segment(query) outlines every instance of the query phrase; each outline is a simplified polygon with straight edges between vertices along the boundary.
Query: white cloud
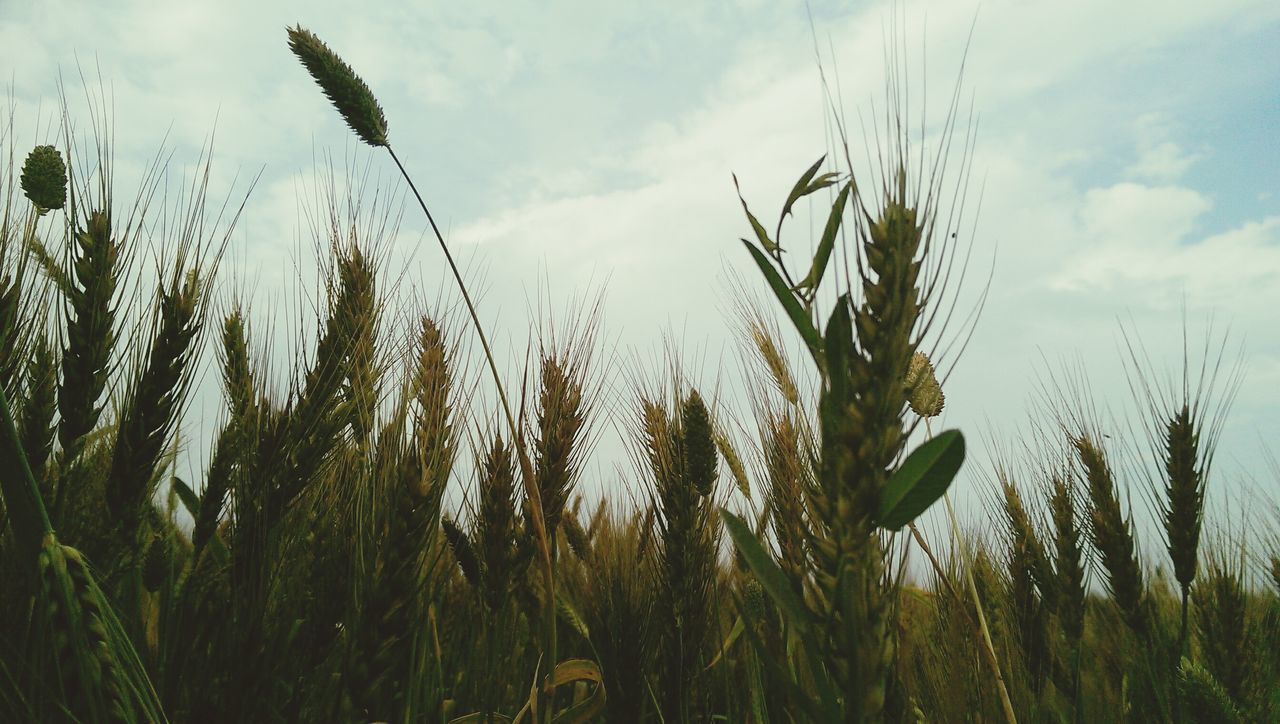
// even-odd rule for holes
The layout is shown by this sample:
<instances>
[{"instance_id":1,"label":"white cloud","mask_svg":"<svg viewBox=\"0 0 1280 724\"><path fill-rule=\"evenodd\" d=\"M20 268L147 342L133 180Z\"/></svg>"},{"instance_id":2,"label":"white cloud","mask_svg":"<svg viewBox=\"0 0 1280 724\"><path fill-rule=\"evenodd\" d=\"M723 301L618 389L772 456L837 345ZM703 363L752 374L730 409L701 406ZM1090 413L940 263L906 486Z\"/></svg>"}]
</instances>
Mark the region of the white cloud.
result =
<instances>
[{"instance_id":1,"label":"white cloud","mask_svg":"<svg viewBox=\"0 0 1280 724\"><path fill-rule=\"evenodd\" d=\"M1173 182L1181 178L1196 160L1196 156L1188 154L1176 143L1169 141L1146 145L1140 146L1139 157L1135 163L1128 168L1128 173L1142 179L1157 182Z\"/></svg>"},{"instance_id":2,"label":"white cloud","mask_svg":"<svg viewBox=\"0 0 1280 724\"><path fill-rule=\"evenodd\" d=\"M728 340L720 281L726 266L758 281L736 238L748 232L728 174L737 171L746 198L768 226L796 175L827 148L825 114L804 12L766 3L757 8L700 5L506 8L374 6L354 14L336 4L237 3L85 9L52 2L27 4L0 19L0 42L9 50L22 119L41 97L52 111L54 68L72 63L67 47L97 58L116 95L115 118L122 167L139 167L171 120L178 148L197 148L219 113L215 169L269 167L236 237L245 271L265 287L288 282L300 222L294 189L313 172L312 147L351 150L349 134L284 47L284 26L301 21L341 52L373 86L389 113L393 139L461 256L487 267L482 314L524 331L522 312L539 269L553 289L578 292L610 275L605 331L642 350L654 349L668 327L715 355ZM1179 80L1250 68L1205 68L1222 60L1195 48L1250 33L1276 31L1280 5L1264 1L1227 3L1068 3L950 0L909 4L905 26L914 116L927 89L932 137L977 12L966 83L980 117L973 192L984 191L971 284L980 283L991 250L998 249L997 270L984 319L947 392L952 423L1019 419L1039 358L1078 353L1093 365L1114 361L1115 316L1130 311L1155 338L1177 339L1182 295L1193 311L1213 307L1249 332L1262 370L1276 370L1280 351L1269 312L1279 305L1280 216L1220 219L1199 173L1213 168L1222 133L1180 119L1207 86ZM841 90L854 136L864 132L859 115L884 88L883 47L894 5L818 16L819 45L834 47ZM428 289L442 280L437 252L430 241L406 263ZM787 227L795 258L804 258L816 222L806 206ZM412 207L406 212L402 256L417 246L423 224ZM1094 378L1108 397L1123 397L1123 378L1103 371ZM1275 426L1276 411L1246 405L1241 418ZM1262 401L1270 373L1248 383ZM927 26L928 64L921 63L920 40ZM512 337L508 352L518 357L525 341ZM1160 100L1135 100L1135 89L1148 90Z\"/></svg>"}]
</instances>

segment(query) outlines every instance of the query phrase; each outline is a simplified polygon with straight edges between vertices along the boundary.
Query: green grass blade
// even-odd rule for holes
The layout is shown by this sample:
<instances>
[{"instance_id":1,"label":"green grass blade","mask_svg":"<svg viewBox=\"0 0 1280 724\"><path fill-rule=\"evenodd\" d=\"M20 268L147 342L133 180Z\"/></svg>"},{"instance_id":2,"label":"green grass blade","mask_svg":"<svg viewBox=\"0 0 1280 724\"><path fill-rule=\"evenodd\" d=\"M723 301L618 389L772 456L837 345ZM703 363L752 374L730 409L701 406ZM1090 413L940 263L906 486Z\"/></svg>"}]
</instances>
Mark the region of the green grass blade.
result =
<instances>
[{"instance_id":1,"label":"green grass blade","mask_svg":"<svg viewBox=\"0 0 1280 724\"><path fill-rule=\"evenodd\" d=\"M741 239L747 248L795 327L804 340L816 362L821 363L822 340L804 308L777 271L763 253L746 239Z\"/></svg>"},{"instance_id":2,"label":"green grass blade","mask_svg":"<svg viewBox=\"0 0 1280 724\"><path fill-rule=\"evenodd\" d=\"M818 287L824 275L834 248L834 243L842 221L844 209L852 189L852 181L844 186L831 208L825 228L813 260L811 268L807 276L797 284L796 290L805 289L810 291L810 300L815 296Z\"/></svg>"},{"instance_id":3,"label":"green grass blade","mask_svg":"<svg viewBox=\"0 0 1280 724\"><path fill-rule=\"evenodd\" d=\"M784 612L794 626L806 626L812 618L804 604L791 587L785 574L764 548L745 522L739 517L726 509L721 508L721 512L725 527L737 548L765 590Z\"/></svg>"},{"instance_id":4,"label":"green grass blade","mask_svg":"<svg viewBox=\"0 0 1280 724\"><path fill-rule=\"evenodd\" d=\"M201 504L199 497L189 485L177 476L173 476L171 480L172 490L182 503L184 507L190 514L194 518L198 517Z\"/></svg>"},{"instance_id":5,"label":"green grass blade","mask_svg":"<svg viewBox=\"0 0 1280 724\"><path fill-rule=\"evenodd\" d=\"M778 245L769 237L766 230L750 210L741 194L736 175L734 175L733 180L741 203L745 213L760 243L768 253L776 253L779 249Z\"/></svg>"},{"instance_id":6,"label":"green grass blade","mask_svg":"<svg viewBox=\"0 0 1280 724\"><path fill-rule=\"evenodd\" d=\"M791 213L794 203L811 191L808 190L811 181L826 158L826 153L802 174L793 187L789 194L780 214L777 230L774 235L780 236L781 225L786 217Z\"/></svg>"}]
</instances>

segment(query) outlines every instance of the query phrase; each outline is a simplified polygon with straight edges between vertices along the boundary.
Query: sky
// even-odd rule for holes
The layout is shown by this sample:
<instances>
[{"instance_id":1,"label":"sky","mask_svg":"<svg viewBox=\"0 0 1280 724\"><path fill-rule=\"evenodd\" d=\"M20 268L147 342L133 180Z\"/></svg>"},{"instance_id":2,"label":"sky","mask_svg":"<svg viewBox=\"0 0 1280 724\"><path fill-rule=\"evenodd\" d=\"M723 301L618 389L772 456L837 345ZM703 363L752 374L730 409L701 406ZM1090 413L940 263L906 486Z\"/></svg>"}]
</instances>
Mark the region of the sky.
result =
<instances>
[{"instance_id":1,"label":"sky","mask_svg":"<svg viewBox=\"0 0 1280 724\"><path fill-rule=\"evenodd\" d=\"M1086 369L1094 401L1122 418L1135 409L1125 368L1125 339L1141 338L1161 384L1179 375L1185 326L1195 366L1208 336L1244 362L1244 377L1222 432L1211 496L1229 518L1257 508L1256 494L1280 498L1280 483L1265 461L1280 430L1280 5L1268 0L1153 2L950 0L900 2L408 3L258 2L0 2L0 47L5 48L17 138L48 142L57 116L60 78L74 115L86 113L86 90L110 98L118 188L130 188L164 142L172 184L190 174L214 131L211 196L242 198L250 178L258 177L230 240L221 298L245 294L277 345L289 344L316 288L310 224L331 175L368 174L364 192L396 213L404 191L387 156L358 144L287 49L285 28L300 23L337 51L369 83L387 114L391 139L465 268L504 369L516 373L539 318L567 322L600 295L599 376L607 390L585 488L612 493L631 469L617 430L635 406L630 381L670 345L680 350L692 384L718 391L722 409L741 408L742 349L735 334L735 283L767 305L764 286L737 238L750 235L730 174L760 217L773 220L795 177L832 146L832 116L818 62L851 136L855 174L866 189L880 178L865 156L876 114L886 109L887 58L894 59L909 92L908 122L927 159L938 158L947 108L960 73L960 117L943 199L964 212L955 246L972 260L955 304L961 320L990 280L985 304L962 356L945 357L947 409L941 423L969 432L970 460L954 490L969 521L979 521L992 492L992 450L1013 450L1044 407L1040 389L1066 365ZM404 274L399 300L457 300L420 211L407 206L387 244L390 269ZM831 200L821 196L799 208L783 234L803 264ZM209 353L185 432L208 439L219 398ZM942 341L967 330L956 320Z\"/></svg>"}]
</instances>

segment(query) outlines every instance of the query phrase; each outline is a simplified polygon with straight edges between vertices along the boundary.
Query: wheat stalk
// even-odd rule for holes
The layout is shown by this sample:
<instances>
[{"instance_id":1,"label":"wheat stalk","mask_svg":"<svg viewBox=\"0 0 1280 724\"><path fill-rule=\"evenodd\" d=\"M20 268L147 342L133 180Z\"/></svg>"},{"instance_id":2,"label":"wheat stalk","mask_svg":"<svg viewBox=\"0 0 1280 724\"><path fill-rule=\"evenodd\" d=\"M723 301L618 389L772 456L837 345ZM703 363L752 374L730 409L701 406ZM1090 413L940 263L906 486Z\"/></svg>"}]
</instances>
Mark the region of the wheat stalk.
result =
<instances>
[{"instance_id":1,"label":"wheat stalk","mask_svg":"<svg viewBox=\"0 0 1280 724\"><path fill-rule=\"evenodd\" d=\"M1089 436L1081 435L1070 439L1084 470L1090 504L1088 529L1093 546L1099 551L1106 574L1107 585L1127 624L1143 638L1149 634L1149 613L1145 596L1144 577L1136 552L1130 521L1122 513L1111 467L1103 450Z\"/></svg>"},{"instance_id":2,"label":"wheat stalk","mask_svg":"<svg viewBox=\"0 0 1280 724\"><path fill-rule=\"evenodd\" d=\"M545 589L554 596L555 576L551 542L531 460L501 379L487 336L466 286L440 230L417 188L387 139L387 125L380 106L369 88L346 63L309 31L297 27L288 29L291 48L355 133L370 146L385 148L408 185L430 225L458 287L482 347L517 454L526 499L541 561ZM546 653L550 661L556 661L556 625L554 609L548 606L544 637ZM549 707L545 714L545 721L550 722L552 712Z\"/></svg>"},{"instance_id":3,"label":"wheat stalk","mask_svg":"<svg viewBox=\"0 0 1280 724\"><path fill-rule=\"evenodd\" d=\"M39 482L45 481L45 468L53 448L54 432L53 422L57 403L57 368L53 353L46 338L42 336L36 338L34 352L27 369L27 397L23 404L19 426L19 436L34 477ZM42 493L47 494L46 488L42 485Z\"/></svg>"},{"instance_id":4,"label":"wheat stalk","mask_svg":"<svg viewBox=\"0 0 1280 724\"><path fill-rule=\"evenodd\" d=\"M99 400L106 386L111 353L115 340L115 294L119 270L119 246L113 237L110 214L104 211L94 211L89 214L85 228L74 235L74 249L71 270L74 283L68 296L67 337L61 356L62 372L58 395L59 423L58 438L65 464L72 463L82 450L82 439L95 426L101 411ZM60 483L53 507L55 519L69 493Z\"/></svg>"},{"instance_id":5,"label":"wheat stalk","mask_svg":"<svg viewBox=\"0 0 1280 724\"><path fill-rule=\"evenodd\" d=\"M106 498L109 510L122 527L125 536L130 537L137 527L144 506L149 504L155 481L155 470L163 447L176 422L177 415L191 379L189 369L203 323L202 306L204 283L193 269L180 284L160 291L158 297L159 320L146 362L127 396L115 443L111 470L107 479Z\"/></svg>"},{"instance_id":6,"label":"wheat stalk","mask_svg":"<svg viewBox=\"0 0 1280 724\"><path fill-rule=\"evenodd\" d=\"M542 359L541 380L533 439L533 461L536 485L539 492L548 536L554 542L566 504L577 480L582 450L582 442L587 410L584 399L580 368L570 362L568 354L554 356L544 355Z\"/></svg>"},{"instance_id":7,"label":"wheat stalk","mask_svg":"<svg viewBox=\"0 0 1280 724\"><path fill-rule=\"evenodd\" d=\"M1219 552L1208 556L1207 565L1203 575L1192 590L1192 599L1195 605L1195 624L1204 665L1234 702L1243 702L1247 684L1252 676L1255 662L1247 652L1255 648L1249 628L1248 599L1244 585L1242 564L1229 562L1223 553Z\"/></svg>"}]
</instances>

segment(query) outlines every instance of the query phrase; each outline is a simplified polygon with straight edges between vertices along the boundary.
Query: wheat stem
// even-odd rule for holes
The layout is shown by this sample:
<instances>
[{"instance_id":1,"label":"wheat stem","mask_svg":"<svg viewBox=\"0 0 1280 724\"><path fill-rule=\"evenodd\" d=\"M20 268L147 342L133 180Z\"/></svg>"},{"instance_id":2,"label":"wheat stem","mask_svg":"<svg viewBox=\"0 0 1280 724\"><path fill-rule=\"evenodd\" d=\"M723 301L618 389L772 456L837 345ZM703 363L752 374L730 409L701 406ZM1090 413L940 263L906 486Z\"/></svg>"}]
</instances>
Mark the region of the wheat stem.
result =
<instances>
[{"instance_id":1,"label":"wheat stem","mask_svg":"<svg viewBox=\"0 0 1280 724\"><path fill-rule=\"evenodd\" d=\"M547 594L553 600L555 592L553 563L540 496L535 488L533 468L509 402L486 335L466 286L450 251L434 219L412 179L389 143L386 148L427 218L457 284L481 344L487 363L496 386L505 417L509 426L513 444L517 450L522 474L524 491L529 504L542 564L542 573ZM555 605L548 605L546 616L546 660L550 661L552 670L556 660ZM547 706L547 722L551 717L554 707Z\"/></svg>"},{"instance_id":2,"label":"wheat stem","mask_svg":"<svg viewBox=\"0 0 1280 724\"><path fill-rule=\"evenodd\" d=\"M3 445L7 448L5 457L17 463L19 475L26 483L25 489L8 474L0 476L0 486L4 495L5 504L19 540L19 544L30 550L29 560L34 561L39 551L41 537L52 532L52 526L20 440L6 394L0 385L0 413L3 417Z\"/></svg>"},{"instance_id":3,"label":"wheat stem","mask_svg":"<svg viewBox=\"0 0 1280 724\"><path fill-rule=\"evenodd\" d=\"M963 539L949 494L944 492L943 498L948 515L954 540L965 564L965 574L976 611L979 629L983 640L984 648L996 682L1006 720L1012 724L1016 724L1017 720L1000 667L973 574L973 560ZM932 438L931 427L927 417L925 421L927 437Z\"/></svg>"}]
</instances>

